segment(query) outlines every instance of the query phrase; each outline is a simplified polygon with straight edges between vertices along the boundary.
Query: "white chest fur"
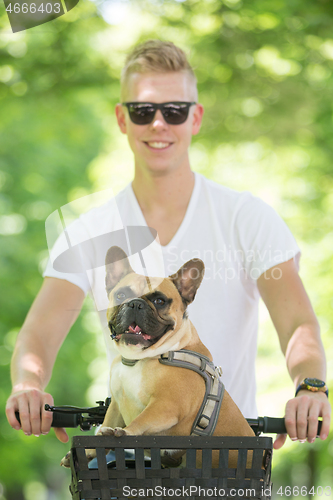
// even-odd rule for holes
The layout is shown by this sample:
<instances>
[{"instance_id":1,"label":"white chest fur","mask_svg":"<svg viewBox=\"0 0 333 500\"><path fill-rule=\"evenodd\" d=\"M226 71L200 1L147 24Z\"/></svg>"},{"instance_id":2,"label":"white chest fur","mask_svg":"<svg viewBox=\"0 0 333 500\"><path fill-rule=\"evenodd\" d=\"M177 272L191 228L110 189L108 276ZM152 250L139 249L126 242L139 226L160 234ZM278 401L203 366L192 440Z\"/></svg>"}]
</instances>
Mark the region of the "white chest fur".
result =
<instances>
[{"instance_id":1,"label":"white chest fur","mask_svg":"<svg viewBox=\"0 0 333 500\"><path fill-rule=\"evenodd\" d=\"M115 363L112 368L110 389L111 387L111 397L117 402L118 406L126 425L127 425L142 412L148 403L149 397L144 390L145 385L144 383L142 374L144 361L140 361L133 366L129 366L125 365L120 361Z\"/></svg>"}]
</instances>

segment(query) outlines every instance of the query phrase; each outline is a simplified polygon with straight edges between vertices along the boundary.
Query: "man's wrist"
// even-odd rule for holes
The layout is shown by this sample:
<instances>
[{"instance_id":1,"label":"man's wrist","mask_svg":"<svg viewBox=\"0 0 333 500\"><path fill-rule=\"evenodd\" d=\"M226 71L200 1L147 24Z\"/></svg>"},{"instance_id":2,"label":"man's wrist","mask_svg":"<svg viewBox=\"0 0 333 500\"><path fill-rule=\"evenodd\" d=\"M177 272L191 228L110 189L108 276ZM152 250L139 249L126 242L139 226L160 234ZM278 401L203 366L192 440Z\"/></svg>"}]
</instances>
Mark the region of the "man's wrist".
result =
<instances>
[{"instance_id":1,"label":"man's wrist","mask_svg":"<svg viewBox=\"0 0 333 500\"><path fill-rule=\"evenodd\" d=\"M322 392L323 393L328 397L329 392L328 387L327 387L325 382L319 379L306 377L300 383L297 388L295 394L295 398L301 390L308 391L314 393Z\"/></svg>"},{"instance_id":2,"label":"man's wrist","mask_svg":"<svg viewBox=\"0 0 333 500\"><path fill-rule=\"evenodd\" d=\"M18 383L14 385L13 385L11 394L15 394L19 392L31 390L35 390L37 391L44 392L43 387L42 389L41 385L30 382L21 382L23 383Z\"/></svg>"}]
</instances>

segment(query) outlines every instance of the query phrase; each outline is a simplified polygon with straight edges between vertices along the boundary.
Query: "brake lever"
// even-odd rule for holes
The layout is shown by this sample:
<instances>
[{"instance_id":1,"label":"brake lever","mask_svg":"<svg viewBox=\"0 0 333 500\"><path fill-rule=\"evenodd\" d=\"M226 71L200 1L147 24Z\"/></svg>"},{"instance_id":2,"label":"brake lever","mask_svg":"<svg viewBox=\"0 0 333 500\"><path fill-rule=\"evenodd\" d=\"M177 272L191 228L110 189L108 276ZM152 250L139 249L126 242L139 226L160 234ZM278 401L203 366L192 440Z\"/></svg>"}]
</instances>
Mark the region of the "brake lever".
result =
<instances>
[{"instance_id":1,"label":"brake lever","mask_svg":"<svg viewBox=\"0 0 333 500\"><path fill-rule=\"evenodd\" d=\"M92 416L103 416L105 415L111 400L111 398L108 398L104 401L95 401L100 406L94 407L81 407L62 405L64 406L53 406L45 403L45 410L54 412L59 413L63 413L78 414L87 413Z\"/></svg>"},{"instance_id":2,"label":"brake lever","mask_svg":"<svg viewBox=\"0 0 333 500\"><path fill-rule=\"evenodd\" d=\"M79 425L81 429L85 431L90 430L92 426L99 425L103 422L105 415L110 404L111 398L108 398L104 401L97 401L98 407L80 407L63 405L65 406L54 406L46 404L44 408L47 411L53 412L54 414L53 422L61 422L61 425L54 425L56 426L75 427ZM59 415L73 415L74 420L63 420ZM85 414L89 416L84 416Z\"/></svg>"}]
</instances>

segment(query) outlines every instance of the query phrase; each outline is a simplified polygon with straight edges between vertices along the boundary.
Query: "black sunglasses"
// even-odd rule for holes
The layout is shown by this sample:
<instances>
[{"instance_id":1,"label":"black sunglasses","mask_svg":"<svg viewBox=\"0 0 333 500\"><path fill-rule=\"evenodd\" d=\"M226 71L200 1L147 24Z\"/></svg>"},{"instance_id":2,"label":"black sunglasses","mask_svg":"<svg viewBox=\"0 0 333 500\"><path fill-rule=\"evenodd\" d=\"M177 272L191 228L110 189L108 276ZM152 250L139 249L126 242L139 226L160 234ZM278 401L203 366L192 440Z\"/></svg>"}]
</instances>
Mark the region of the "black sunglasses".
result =
<instances>
[{"instance_id":1,"label":"black sunglasses","mask_svg":"<svg viewBox=\"0 0 333 500\"><path fill-rule=\"evenodd\" d=\"M164 120L169 124L176 125L184 123L188 117L190 107L196 104L196 102L169 102L157 104L158 103L142 102L125 102L121 104L126 106L128 110L131 121L136 124L141 125L147 125L153 121L156 111L159 109L162 113Z\"/></svg>"}]
</instances>

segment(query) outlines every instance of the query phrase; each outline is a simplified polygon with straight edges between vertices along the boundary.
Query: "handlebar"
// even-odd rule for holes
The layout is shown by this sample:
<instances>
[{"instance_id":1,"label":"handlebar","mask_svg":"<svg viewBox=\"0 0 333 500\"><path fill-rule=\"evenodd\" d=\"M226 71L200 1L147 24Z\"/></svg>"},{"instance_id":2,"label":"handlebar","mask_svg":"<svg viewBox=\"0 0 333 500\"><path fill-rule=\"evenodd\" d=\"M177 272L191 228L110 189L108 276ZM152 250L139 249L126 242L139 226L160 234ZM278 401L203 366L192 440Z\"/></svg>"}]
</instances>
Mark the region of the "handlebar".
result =
<instances>
[{"instance_id":1,"label":"handlebar","mask_svg":"<svg viewBox=\"0 0 333 500\"><path fill-rule=\"evenodd\" d=\"M262 433L285 434L287 433L285 423L285 418L269 417L265 416L263 417L258 417L258 419L247 419L249 424L257 436ZM318 420L317 437L319 437L321 429L322 424L322 420Z\"/></svg>"},{"instance_id":2,"label":"handlebar","mask_svg":"<svg viewBox=\"0 0 333 500\"><path fill-rule=\"evenodd\" d=\"M82 431L86 431L90 430L92 426L96 426L102 424L108 407L112 399L108 398L104 401L97 401L98 407L87 407L63 406L51 406L45 403L45 410L53 412L53 418L51 427L77 428L79 425ZM18 421L20 422L19 412L16 412L15 415Z\"/></svg>"},{"instance_id":3,"label":"handlebar","mask_svg":"<svg viewBox=\"0 0 333 500\"><path fill-rule=\"evenodd\" d=\"M92 426L96 426L102 424L111 399L109 397L104 401L97 401L98 407L86 407L84 408L72 406L51 406L47 404L45 406L45 411L53 411L53 420L51 426L56 427L75 428L80 426L81 430L86 431L90 430ZM286 430L284 418L269 417L266 416L255 419L246 419L249 424L258 437L261 433L286 434ZM322 421L318 420L317 438L319 436L321 429ZM16 411L16 418L20 423L19 414Z\"/></svg>"}]
</instances>

